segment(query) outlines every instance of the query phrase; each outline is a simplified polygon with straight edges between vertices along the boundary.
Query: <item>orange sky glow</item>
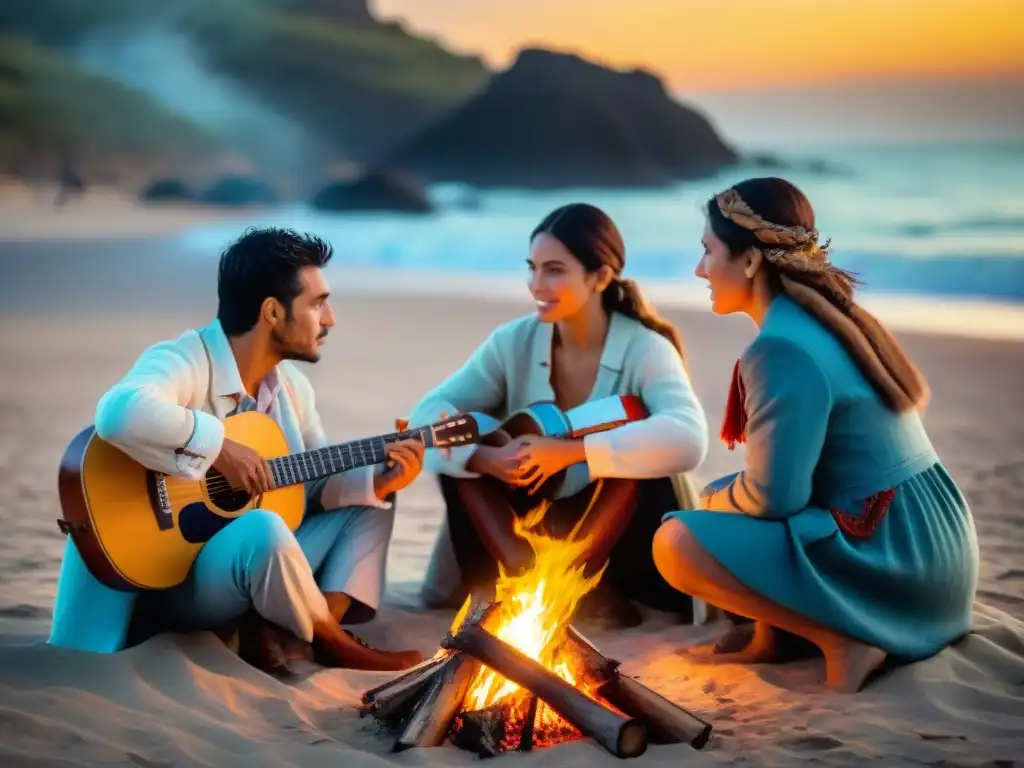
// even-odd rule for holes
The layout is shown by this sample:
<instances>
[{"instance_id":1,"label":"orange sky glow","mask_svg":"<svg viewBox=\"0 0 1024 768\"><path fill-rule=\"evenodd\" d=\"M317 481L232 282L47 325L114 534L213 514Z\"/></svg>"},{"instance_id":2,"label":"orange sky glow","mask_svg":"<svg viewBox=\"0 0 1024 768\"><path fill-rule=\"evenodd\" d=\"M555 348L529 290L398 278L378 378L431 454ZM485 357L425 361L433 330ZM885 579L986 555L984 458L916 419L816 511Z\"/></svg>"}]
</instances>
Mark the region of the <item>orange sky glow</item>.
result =
<instances>
[{"instance_id":1,"label":"orange sky glow","mask_svg":"<svg viewBox=\"0 0 1024 768\"><path fill-rule=\"evenodd\" d=\"M374 0L372 7L382 18L404 18L412 30L440 38L453 49L482 55L491 66L504 67L525 44L578 52L602 63L618 67L645 66L661 74L673 90L748 90L835 82L916 78L952 79L1024 75L1024 0Z\"/></svg>"}]
</instances>

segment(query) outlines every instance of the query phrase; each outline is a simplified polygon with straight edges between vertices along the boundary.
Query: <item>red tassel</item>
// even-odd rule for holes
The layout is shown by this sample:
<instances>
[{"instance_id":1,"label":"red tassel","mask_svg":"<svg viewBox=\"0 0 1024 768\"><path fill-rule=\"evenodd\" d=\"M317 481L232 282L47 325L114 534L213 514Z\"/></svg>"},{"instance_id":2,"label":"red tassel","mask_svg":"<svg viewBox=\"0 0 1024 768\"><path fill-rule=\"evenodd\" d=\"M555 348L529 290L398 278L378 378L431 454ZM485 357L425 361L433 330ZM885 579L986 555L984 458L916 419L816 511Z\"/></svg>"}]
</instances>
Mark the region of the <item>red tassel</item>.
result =
<instances>
[{"instance_id":1,"label":"red tassel","mask_svg":"<svg viewBox=\"0 0 1024 768\"><path fill-rule=\"evenodd\" d=\"M746 416L745 399L745 390L740 370L740 361L736 360L734 367L720 434L721 438L727 445L729 450L734 450L736 443L745 443Z\"/></svg>"},{"instance_id":2,"label":"red tassel","mask_svg":"<svg viewBox=\"0 0 1024 768\"><path fill-rule=\"evenodd\" d=\"M888 510L895 495L895 489L887 489L874 494L865 501L863 513L860 517L855 517L835 508L829 509L837 524L843 532L854 538L867 538L873 534Z\"/></svg>"}]
</instances>

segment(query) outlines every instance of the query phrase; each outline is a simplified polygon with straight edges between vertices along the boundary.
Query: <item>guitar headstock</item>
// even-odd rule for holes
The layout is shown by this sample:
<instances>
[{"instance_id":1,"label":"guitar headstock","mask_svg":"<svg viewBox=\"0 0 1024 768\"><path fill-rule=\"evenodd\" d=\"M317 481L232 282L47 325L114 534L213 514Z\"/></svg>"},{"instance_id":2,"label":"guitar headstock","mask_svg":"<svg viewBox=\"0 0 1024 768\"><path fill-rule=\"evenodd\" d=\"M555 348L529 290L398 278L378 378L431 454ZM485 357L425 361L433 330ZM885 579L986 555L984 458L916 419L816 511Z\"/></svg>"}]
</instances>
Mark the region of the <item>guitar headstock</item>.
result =
<instances>
[{"instance_id":1,"label":"guitar headstock","mask_svg":"<svg viewBox=\"0 0 1024 768\"><path fill-rule=\"evenodd\" d=\"M451 447L466 444L476 443L479 438L479 427L476 420L470 413L458 413L434 423L429 426L431 438L431 447Z\"/></svg>"}]
</instances>

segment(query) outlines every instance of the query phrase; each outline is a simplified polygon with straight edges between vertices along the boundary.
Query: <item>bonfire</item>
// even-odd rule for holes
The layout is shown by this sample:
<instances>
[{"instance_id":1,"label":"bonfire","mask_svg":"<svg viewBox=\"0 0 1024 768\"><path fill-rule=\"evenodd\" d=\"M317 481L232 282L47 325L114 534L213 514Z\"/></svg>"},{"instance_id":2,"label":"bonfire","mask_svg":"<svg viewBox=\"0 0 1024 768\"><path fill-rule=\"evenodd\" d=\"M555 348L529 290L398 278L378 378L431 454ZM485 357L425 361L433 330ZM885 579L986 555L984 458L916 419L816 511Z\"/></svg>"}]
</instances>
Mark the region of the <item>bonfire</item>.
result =
<instances>
[{"instance_id":1,"label":"bonfire","mask_svg":"<svg viewBox=\"0 0 1024 768\"><path fill-rule=\"evenodd\" d=\"M699 749L707 742L711 726L618 671L619 663L605 657L570 624L579 601L599 583L604 569L587 575L583 555L590 543L573 533L564 539L553 539L538 531L548 506L542 505L516 521L516 534L528 542L534 553L533 565L523 573L511 574L499 565L499 577L490 599L478 595L467 597L435 657L364 694L362 711L399 730L394 750L441 745L446 740L486 757L510 750L528 750L589 736L618 757L633 757L643 753L649 740L658 743L687 743Z\"/></svg>"}]
</instances>

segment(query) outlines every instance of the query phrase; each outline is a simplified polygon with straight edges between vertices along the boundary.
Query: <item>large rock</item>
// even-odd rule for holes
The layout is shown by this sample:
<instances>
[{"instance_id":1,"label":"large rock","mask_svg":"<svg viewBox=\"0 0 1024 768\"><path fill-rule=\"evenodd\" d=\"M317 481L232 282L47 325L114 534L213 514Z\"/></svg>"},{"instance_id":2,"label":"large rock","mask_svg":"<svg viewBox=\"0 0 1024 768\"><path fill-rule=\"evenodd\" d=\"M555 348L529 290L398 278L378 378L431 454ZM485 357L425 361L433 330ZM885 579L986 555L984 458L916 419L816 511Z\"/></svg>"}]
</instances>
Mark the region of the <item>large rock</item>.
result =
<instances>
[{"instance_id":1,"label":"large rock","mask_svg":"<svg viewBox=\"0 0 1024 768\"><path fill-rule=\"evenodd\" d=\"M491 79L488 86L420 133L388 158L389 165L417 173L431 182L462 182L482 187L661 186L682 179L703 177L738 161L738 154L721 139L705 116L671 99L658 77L643 70L624 72L607 69L572 55L527 48L509 69Z\"/></svg>"},{"instance_id":2,"label":"large rock","mask_svg":"<svg viewBox=\"0 0 1024 768\"><path fill-rule=\"evenodd\" d=\"M260 179L242 175L228 175L215 180L199 193L198 201L213 205L230 206L269 205L278 202L278 195L275 189L268 183Z\"/></svg>"},{"instance_id":3,"label":"large rock","mask_svg":"<svg viewBox=\"0 0 1024 768\"><path fill-rule=\"evenodd\" d=\"M327 184L313 197L312 204L315 209L330 211L386 211L425 214L433 212L434 207L425 188L407 175L390 171L378 170L369 173L353 181L338 181Z\"/></svg>"},{"instance_id":4,"label":"large rock","mask_svg":"<svg viewBox=\"0 0 1024 768\"><path fill-rule=\"evenodd\" d=\"M175 177L161 177L152 182L139 192L139 198L144 202L153 202L174 203L191 202L195 199L193 193L183 180Z\"/></svg>"},{"instance_id":5,"label":"large rock","mask_svg":"<svg viewBox=\"0 0 1024 768\"><path fill-rule=\"evenodd\" d=\"M377 22L369 8L368 0L286 0L285 6L305 14L357 26L371 26Z\"/></svg>"}]
</instances>

